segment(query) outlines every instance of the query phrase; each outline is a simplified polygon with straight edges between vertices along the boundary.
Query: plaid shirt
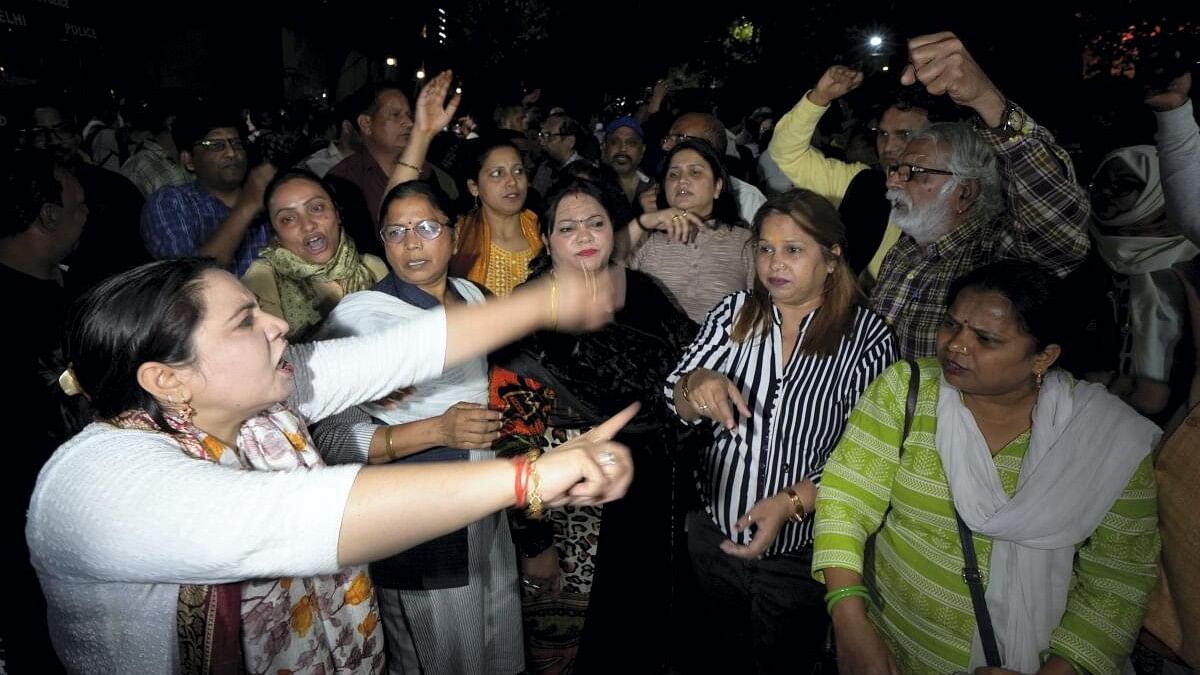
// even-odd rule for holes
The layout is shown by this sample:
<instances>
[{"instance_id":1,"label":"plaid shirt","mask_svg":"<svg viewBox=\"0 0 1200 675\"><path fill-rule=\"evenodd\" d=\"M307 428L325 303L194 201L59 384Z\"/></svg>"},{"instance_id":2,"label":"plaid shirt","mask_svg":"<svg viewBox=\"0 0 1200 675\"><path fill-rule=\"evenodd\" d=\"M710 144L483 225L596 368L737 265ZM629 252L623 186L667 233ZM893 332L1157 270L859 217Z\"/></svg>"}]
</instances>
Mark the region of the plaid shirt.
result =
<instances>
[{"instance_id":1,"label":"plaid shirt","mask_svg":"<svg viewBox=\"0 0 1200 675\"><path fill-rule=\"evenodd\" d=\"M149 197L158 190L169 185L180 185L192 182L194 176L178 164L170 160L162 147L152 140L148 139L143 141L139 148L121 167L120 173L130 180L142 193L144 197Z\"/></svg>"},{"instance_id":2,"label":"plaid shirt","mask_svg":"<svg viewBox=\"0 0 1200 675\"><path fill-rule=\"evenodd\" d=\"M152 194L142 211L141 232L147 249L155 259L198 255L202 245L213 236L220 224L229 217L231 209L209 192L198 181L183 185L165 187ZM239 277L247 270L271 237L272 231L265 219L259 216L250 224L244 237L235 254L232 272Z\"/></svg>"},{"instance_id":3,"label":"plaid shirt","mask_svg":"<svg viewBox=\"0 0 1200 675\"><path fill-rule=\"evenodd\" d=\"M1049 131L1034 123L1028 134L1007 138L987 128L979 131L995 148L1007 197L1007 210L988 223L968 220L924 250L907 234L886 255L869 306L891 325L899 342L903 358L919 358L936 354L936 333L946 313L949 288L953 280L982 265L1002 259L1020 259L1038 263L1063 278L1082 262L1090 246L1086 229L1090 206L1084 189L1076 183L1072 164L1065 150L1058 146Z\"/></svg>"}]
</instances>

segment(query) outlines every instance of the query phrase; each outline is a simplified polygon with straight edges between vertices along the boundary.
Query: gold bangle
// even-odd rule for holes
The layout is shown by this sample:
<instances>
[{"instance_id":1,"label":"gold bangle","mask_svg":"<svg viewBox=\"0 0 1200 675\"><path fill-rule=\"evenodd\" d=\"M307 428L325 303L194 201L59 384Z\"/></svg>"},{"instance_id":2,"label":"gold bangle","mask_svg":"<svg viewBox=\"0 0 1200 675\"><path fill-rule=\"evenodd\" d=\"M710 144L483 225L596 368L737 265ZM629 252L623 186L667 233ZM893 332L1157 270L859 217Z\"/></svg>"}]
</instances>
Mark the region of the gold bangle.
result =
<instances>
[{"instance_id":1,"label":"gold bangle","mask_svg":"<svg viewBox=\"0 0 1200 675\"><path fill-rule=\"evenodd\" d=\"M695 372L695 368L685 373L681 379L681 393L684 399L690 403L691 403L689 383L691 375Z\"/></svg>"},{"instance_id":2,"label":"gold bangle","mask_svg":"<svg viewBox=\"0 0 1200 675\"><path fill-rule=\"evenodd\" d=\"M396 164L410 169L414 171L419 175L423 170L419 167L415 166L402 160L396 160Z\"/></svg>"},{"instance_id":3,"label":"gold bangle","mask_svg":"<svg viewBox=\"0 0 1200 675\"><path fill-rule=\"evenodd\" d=\"M557 331L559 323L558 310L558 286L557 277L551 272L550 299L550 305L551 325L550 330Z\"/></svg>"},{"instance_id":4,"label":"gold bangle","mask_svg":"<svg viewBox=\"0 0 1200 675\"><path fill-rule=\"evenodd\" d=\"M536 464L537 459L542 455L540 450L534 449L527 453L529 472L529 486L527 500L526 517L537 521L543 517L545 510L544 504L540 492L540 476Z\"/></svg>"},{"instance_id":5,"label":"gold bangle","mask_svg":"<svg viewBox=\"0 0 1200 675\"><path fill-rule=\"evenodd\" d=\"M795 513L791 519L797 523L803 522L807 518L808 514L801 498L796 491L789 487L784 490L791 500Z\"/></svg>"},{"instance_id":6,"label":"gold bangle","mask_svg":"<svg viewBox=\"0 0 1200 675\"><path fill-rule=\"evenodd\" d=\"M384 427L385 433L386 454L390 461L394 461L398 459L394 453L391 431L392 427L390 425Z\"/></svg>"}]
</instances>

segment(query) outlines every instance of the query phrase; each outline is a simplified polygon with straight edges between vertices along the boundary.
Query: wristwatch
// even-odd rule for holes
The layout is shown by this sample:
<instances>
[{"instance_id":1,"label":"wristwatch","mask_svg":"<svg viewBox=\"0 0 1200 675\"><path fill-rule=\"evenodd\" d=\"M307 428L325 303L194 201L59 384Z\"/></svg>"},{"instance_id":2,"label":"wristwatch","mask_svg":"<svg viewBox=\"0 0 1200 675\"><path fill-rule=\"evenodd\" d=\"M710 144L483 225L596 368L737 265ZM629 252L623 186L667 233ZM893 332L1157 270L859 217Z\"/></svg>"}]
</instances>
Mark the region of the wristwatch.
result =
<instances>
[{"instance_id":1,"label":"wristwatch","mask_svg":"<svg viewBox=\"0 0 1200 675\"><path fill-rule=\"evenodd\" d=\"M1012 101L1007 101L999 126L991 130L1005 138L1011 138L1028 135L1032 129L1032 122L1026 113Z\"/></svg>"}]
</instances>

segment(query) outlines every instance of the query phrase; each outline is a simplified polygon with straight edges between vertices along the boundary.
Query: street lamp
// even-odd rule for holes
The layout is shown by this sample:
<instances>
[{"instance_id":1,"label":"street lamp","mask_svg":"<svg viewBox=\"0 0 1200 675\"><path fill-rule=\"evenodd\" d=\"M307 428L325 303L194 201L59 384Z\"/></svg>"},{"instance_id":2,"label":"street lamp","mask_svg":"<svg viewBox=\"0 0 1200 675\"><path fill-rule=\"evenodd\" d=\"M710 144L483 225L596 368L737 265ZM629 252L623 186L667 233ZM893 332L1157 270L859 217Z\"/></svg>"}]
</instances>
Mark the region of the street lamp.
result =
<instances>
[{"instance_id":1,"label":"street lamp","mask_svg":"<svg viewBox=\"0 0 1200 675\"><path fill-rule=\"evenodd\" d=\"M386 66L390 67L395 67L398 63L396 58L390 56L385 59Z\"/></svg>"}]
</instances>

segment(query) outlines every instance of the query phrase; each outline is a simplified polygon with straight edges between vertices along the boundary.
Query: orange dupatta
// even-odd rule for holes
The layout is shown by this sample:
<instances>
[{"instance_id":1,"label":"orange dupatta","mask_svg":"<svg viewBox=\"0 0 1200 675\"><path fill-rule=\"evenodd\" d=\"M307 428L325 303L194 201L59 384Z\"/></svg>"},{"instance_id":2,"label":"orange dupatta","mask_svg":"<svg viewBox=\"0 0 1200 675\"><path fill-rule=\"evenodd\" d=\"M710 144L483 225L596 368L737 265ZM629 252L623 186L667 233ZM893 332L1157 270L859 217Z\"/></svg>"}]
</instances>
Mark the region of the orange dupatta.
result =
<instances>
[{"instance_id":1,"label":"orange dupatta","mask_svg":"<svg viewBox=\"0 0 1200 675\"><path fill-rule=\"evenodd\" d=\"M450 276L464 278L487 287L488 256L491 245L490 226L487 222L482 208L477 208L462 220L458 227L458 236L454 254L449 264ZM532 250L536 252L542 248L537 216L531 210L525 209L520 213L520 222L522 233Z\"/></svg>"}]
</instances>

